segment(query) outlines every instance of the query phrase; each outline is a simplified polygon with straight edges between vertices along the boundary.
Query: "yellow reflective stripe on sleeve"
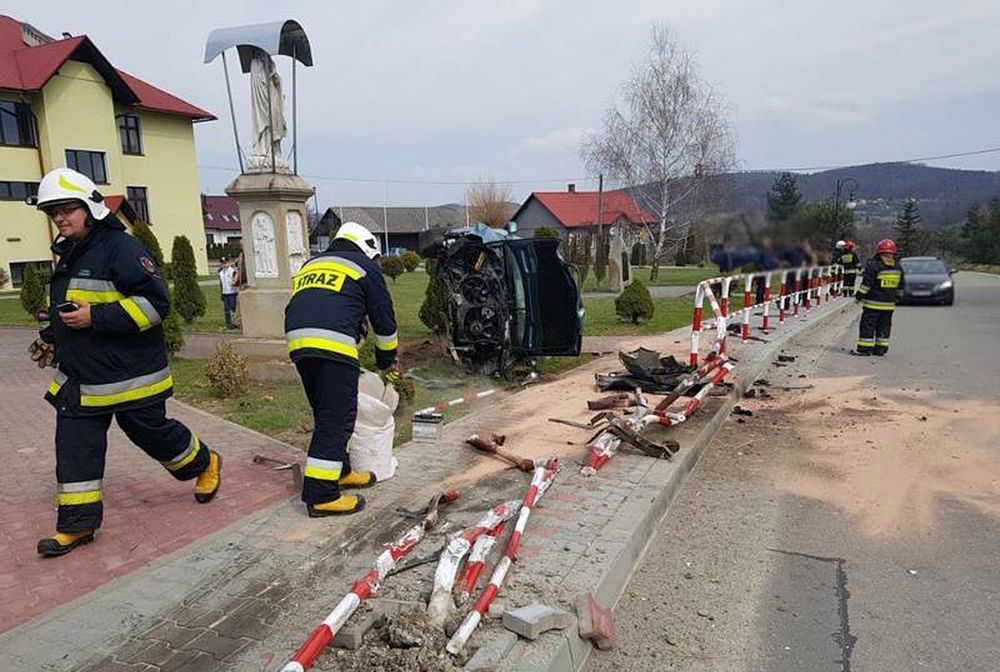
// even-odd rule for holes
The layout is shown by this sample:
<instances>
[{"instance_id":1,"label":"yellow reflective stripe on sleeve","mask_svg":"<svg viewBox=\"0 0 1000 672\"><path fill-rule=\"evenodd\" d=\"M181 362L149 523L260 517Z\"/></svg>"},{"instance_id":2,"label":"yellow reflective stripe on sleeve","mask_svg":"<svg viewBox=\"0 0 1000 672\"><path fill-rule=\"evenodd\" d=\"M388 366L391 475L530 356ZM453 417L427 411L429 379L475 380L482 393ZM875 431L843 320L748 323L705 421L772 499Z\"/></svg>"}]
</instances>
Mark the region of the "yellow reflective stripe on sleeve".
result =
<instances>
[{"instance_id":1,"label":"yellow reflective stripe on sleeve","mask_svg":"<svg viewBox=\"0 0 1000 672\"><path fill-rule=\"evenodd\" d=\"M307 264L301 269L300 274L307 272L328 271L333 271L347 276L354 280L359 280L364 274L363 270L354 265L332 260L333 259L325 260L321 259Z\"/></svg>"},{"instance_id":2,"label":"yellow reflective stripe on sleeve","mask_svg":"<svg viewBox=\"0 0 1000 672\"><path fill-rule=\"evenodd\" d=\"M58 504L64 506L89 504L102 501L101 493L98 489L97 491L80 492L58 493L57 498Z\"/></svg>"},{"instance_id":3,"label":"yellow reflective stripe on sleeve","mask_svg":"<svg viewBox=\"0 0 1000 672\"><path fill-rule=\"evenodd\" d=\"M324 350L339 353L357 359L358 357L358 352L357 348L343 343L326 339L314 337L303 337L290 340L287 347L289 352L306 348Z\"/></svg>"},{"instance_id":4,"label":"yellow reflective stripe on sleeve","mask_svg":"<svg viewBox=\"0 0 1000 672\"><path fill-rule=\"evenodd\" d=\"M130 298L126 297L118 301L119 304L136 324L141 332L150 328L152 325L149 319L136 303Z\"/></svg>"},{"instance_id":5,"label":"yellow reflective stripe on sleeve","mask_svg":"<svg viewBox=\"0 0 1000 672\"><path fill-rule=\"evenodd\" d=\"M377 349L386 351L396 349L398 346L398 341L397 332L387 336L383 336L376 333L375 336L375 344Z\"/></svg>"},{"instance_id":6,"label":"yellow reflective stripe on sleeve","mask_svg":"<svg viewBox=\"0 0 1000 672\"><path fill-rule=\"evenodd\" d=\"M74 301L81 300L91 304L113 303L125 299L124 295L116 290L100 291L71 288L67 290L66 297L66 301Z\"/></svg>"}]
</instances>

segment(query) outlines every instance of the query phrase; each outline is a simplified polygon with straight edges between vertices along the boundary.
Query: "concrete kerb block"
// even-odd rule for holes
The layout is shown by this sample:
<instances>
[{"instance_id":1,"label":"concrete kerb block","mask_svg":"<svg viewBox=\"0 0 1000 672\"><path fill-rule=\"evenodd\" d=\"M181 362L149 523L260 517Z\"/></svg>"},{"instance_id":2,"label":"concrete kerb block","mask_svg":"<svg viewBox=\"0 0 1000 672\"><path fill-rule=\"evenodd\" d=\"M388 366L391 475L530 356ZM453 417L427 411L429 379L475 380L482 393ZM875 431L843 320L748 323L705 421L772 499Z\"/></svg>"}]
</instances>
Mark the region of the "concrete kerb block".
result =
<instances>
[{"instance_id":1,"label":"concrete kerb block","mask_svg":"<svg viewBox=\"0 0 1000 672\"><path fill-rule=\"evenodd\" d=\"M566 629L573 625L574 619L571 613L545 604L535 602L527 606L505 611L502 618L504 627L529 640L536 640L542 633L555 629Z\"/></svg>"},{"instance_id":2,"label":"concrete kerb block","mask_svg":"<svg viewBox=\"0 0 1000 672\"><path fill-rule=\"evenodd\" d=\"M487 643L479 648L462 669L470 671L485 672L494 672L517 642L519 638L512 632L502 632Z\"/></svg>"}]
</instances>

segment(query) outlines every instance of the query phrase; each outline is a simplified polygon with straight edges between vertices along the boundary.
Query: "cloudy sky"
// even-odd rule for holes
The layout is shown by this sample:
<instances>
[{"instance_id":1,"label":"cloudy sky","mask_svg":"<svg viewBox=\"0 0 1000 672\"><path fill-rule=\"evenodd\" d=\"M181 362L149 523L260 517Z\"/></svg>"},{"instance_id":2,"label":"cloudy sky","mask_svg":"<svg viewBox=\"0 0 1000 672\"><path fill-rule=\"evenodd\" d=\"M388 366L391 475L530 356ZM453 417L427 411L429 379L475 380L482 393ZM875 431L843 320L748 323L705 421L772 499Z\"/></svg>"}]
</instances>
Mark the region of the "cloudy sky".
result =
<instances>
[{"instance_id":1,"label":"cloudy sky","mask_svg":"<svg viewBox=\"0 0 1000 672\"><path fill-rule=\"evenodd\" d=\"M651 24L666 21L700 63L702 74L730 101L739 138L739 155L742 168L802 168L894 160L1000 147L1000 3L995 0L701 0L437 0L268 2L90 1L84 11L66 11L70 3L6 0L3 10L51 35L87 33L114 64L216 113L220 120L197 126L200 175L206 190L218 193L231 178L236 165L221 62L202 64L205 39L212 28L292 18L302 22L311 40L315 67L299 69L299 171L318 187L320 204L380 204L387 190L389 205L422 205L461 200L466 182L486 178L510 182L516 201L532 190L562 189L568 181L591 185L579 158L580 135L597 126L632 64L642 57ZM233 68L237 115L245 144L249 123L247 78ZM1000 170L1000 153L929 163L972 169ZM279 67L288 74L288 59L279 58Z\"/></svg>"}]
</instances>

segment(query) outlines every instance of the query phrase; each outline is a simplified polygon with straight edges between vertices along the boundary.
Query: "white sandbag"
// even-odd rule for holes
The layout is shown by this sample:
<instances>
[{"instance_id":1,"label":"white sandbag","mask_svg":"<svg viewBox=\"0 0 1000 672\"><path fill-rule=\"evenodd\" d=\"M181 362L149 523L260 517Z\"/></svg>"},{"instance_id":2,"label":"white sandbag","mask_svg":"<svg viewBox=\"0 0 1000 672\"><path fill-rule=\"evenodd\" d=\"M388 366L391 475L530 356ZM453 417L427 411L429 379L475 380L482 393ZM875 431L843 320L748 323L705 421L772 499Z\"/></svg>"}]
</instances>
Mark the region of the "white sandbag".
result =
<instances>
[{"instance_id":1,"label":"white sandbag","mask_svg":"<svg viewBox=\"0 0 1000 672\"><path fill-rule=\"evenodd\" d=\"M352 469L374 472L379 481L386 480L394 475L398 462L393 455L393 443L395 424L393 414L398 404L398 394L391 385L386 386L376 374L365 371L359 380L358 409L354 432L348 444Z\"/></svg>"}]
</instances>

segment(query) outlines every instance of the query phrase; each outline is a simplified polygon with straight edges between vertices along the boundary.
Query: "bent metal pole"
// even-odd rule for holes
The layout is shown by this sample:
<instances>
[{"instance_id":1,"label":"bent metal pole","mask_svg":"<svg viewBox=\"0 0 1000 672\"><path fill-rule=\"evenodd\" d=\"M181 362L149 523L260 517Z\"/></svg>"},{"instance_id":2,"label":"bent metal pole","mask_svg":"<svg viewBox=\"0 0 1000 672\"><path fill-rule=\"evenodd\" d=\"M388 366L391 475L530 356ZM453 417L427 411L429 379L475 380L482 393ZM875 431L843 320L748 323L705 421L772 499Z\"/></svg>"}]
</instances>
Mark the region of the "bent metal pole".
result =
<instances>
[{"instance_id":1,"label":"bent metal pole","mask_svg":"<svg viewBox=\"0 0 1000 672\"><path fill-rule=\"evenodd\" d=\"M536 467L530 486L524 498L515 528L507 542L504 554L497 564L488 584L446 646L446 650L455 656L463 649L497 594L517 555L519 545L532 509L551 485L559 469L558 459L552 458L543 466Z\"/></svg>"},{"instance_id":2,"label":"bent metal pole","mask_svg":"<svg viewBox=\"0 0 1000 672\"><path fill-rule=\"evenodd\" d=\"M286 665L282 668L280 672L304 672L309 669L319 655L333 639L335 635L363 601L367 599L377 590L384 579L398 564L424 537L428 527L432 527L437 520L437 507L440 502L451 501L458 493L440 494L432 499L425 517L417 524L410 528L384 551L378 556L369 572L353 584L351 589L316 629L310 635L305 642Z\"/></svg>"}]
</instances>

